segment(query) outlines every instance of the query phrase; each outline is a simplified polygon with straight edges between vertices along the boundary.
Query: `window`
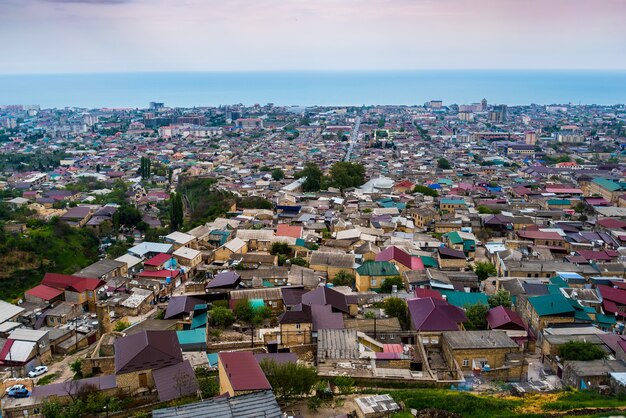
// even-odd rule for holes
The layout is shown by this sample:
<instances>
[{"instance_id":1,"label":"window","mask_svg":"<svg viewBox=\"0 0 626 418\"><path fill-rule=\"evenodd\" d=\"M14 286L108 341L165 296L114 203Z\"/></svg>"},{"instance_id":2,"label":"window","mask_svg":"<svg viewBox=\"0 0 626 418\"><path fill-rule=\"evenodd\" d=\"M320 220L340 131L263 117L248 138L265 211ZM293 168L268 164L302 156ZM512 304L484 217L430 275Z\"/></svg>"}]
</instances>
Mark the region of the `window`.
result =
<instances>
[{"instance_id":1,"label":"window","mask_svg":"<svg viewBox=\"0 0 626 418\"><path fill-rule=\"evenodd\" d=\"M301 329L301 324L299 323L296 324L296 329Z\"/></svg>"},{"instance_id":2,"label":"window","mask_svg":"<svg viewBox=\"0 0 626 418\"><path fill-rule=\"evenodd\" d=\"M375 278L371 278L371 287L376 287L377 285L377 279Z\"/></svg>"},{"instance_id":3,"label":"window","mask_svg":"<svg viewBox=\"0 0 626 418\"><path fill-rule=\"evenodd\" d=\"M469 361L468 359L464 359L462 363L463 367L468 367L469 365Z\"/></svg>"}]
</instances>

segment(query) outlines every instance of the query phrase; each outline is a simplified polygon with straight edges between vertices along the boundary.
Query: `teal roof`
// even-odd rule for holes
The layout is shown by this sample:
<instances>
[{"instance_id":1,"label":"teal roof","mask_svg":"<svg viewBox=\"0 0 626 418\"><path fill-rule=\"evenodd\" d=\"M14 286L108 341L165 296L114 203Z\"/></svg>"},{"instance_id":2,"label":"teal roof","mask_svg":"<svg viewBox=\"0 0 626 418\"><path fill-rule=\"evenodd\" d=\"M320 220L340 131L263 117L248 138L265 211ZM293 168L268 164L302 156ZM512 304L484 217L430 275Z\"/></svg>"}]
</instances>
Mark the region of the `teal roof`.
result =
<instances>
[{"instance_id":1,"label":"teal roof","mask_svg":"<svg viewBox=\"0 0 626 418\"><path fill-rule=\"evenodd\" d=\"M305 240L301 238L297 238L295 244L296 246L305 247L306 245L306 244Z\"/></svg>"},{"instance_id":2,"label":"teal roof","mask_svg":"<svg viewBox=\"0 0 626 418\"><path fill-rule=\"evenodd\" d=\"M614 192L612 191L617 191L623 189L623 186L616 182L608 179L602 178L597 178L592 180L592 182L597 184L601 187L605 189Z\"/></svg>"},{"instance_id":3,"label":"teal roof","mask_svg":"<svg viewBox=\"0 0 626 418\"><path fill-rule=\"evenodd\" d=\"M176 331L179 343L182 345L191 344L197 344L206 343L206 328L199 328L197 329L180 331Z\"/></svg>"},{"instance_id":4,"label":"teal roof","mask_svg":"<svg viewBox=\"0 0 626 418\"><path fill-rule=\"evenodd\" d=\"M456 291L448 292L440 291L447 296L447 302L450 304L461 308L469 305L473 305L479 303L483 304L488 305L488 298L486 294L480 293L472 293Z\"/></svg>"},{"instance_id":5,"label":"teal roof","mask_svg":"<svg viewBox=\"0 0 626 418\"><path fill-rule=\"evenodd\" d=\"M266 280L263 280L263 284L262 282L263 287L272 288L270 287L275 287L275 285L273 283Z\"/></svg>"},{"instance_id":6,"label":"teal roof","mask_svg":"<svg viewBox=\"0 0 626 418\"><path fill-rule=\"evenodd\" d=\"M455 244L460 244L464 242L463 240L458 233L459 232L454 231L446 234L445 235L448 239L450 243Z\"/></svg>"},{"instance_id":7,"label":"teal roof","mask_svg":"<svg viewBox=\"0 0 626 418\"><path fill-rule=\"evenodd\" d=\"M558 315L567 316L572 316L575 314L575 310L568 301L569 300L559 293L557 294L552 294L530 297L528 300L539 316L554 316Z\"/></svg>"},{"instance_id":8,"label":"teal roof","mask_svg":"<svg viewBox=\"0 0 626 418\"><path fill-rule=\"evenodd\" d=\"M431 267L436 268L438 267L438 263L436 259L430 256L420 256L421 259L425 267Z\"/></svg>"},{"instance_id":9,"label":"teal roof","mask_svg":"<svg viewBox=\"0 0 626 418\"><path fill-rule=\"evenodd\" d=\"M261 308L262 308L266 305L265 304L263 299L251 299L249 300L250 304L254 310Z\"/></svg>"},{"instance_id":10,"label":"teal roof","mask_svg":"<svg viewBox=\"0 0 626 418\"><path fill-rule=\"evenodd\" d=\"M218 366L218 362L219 356L218 358L218 353L207 353L207 357L208 361L210 367L216 367Z\"/></svg>"},{"instance_id":11,"label":"teal roof","mask_svg":"<svg viewBox=\"0 0 626 418\"><path fill-rule=\"evenodd\" d=\"M547 202L548 205L570 205L571 201L567 199L548 199Z\"/></svg>"},{"instance_id":12,"label":"teal roof","mask_svg":"<svg viewBox=\"0 0 626 418\"><path fill-rule=\"evenodd\" d=\"M367 261L358 268L356 270L357 273L362 276L395 276L400 275L395 265L387 261Z\"/></svg>"},{"instance_id":13,"label":"teal roof","mask_svg":"<svg viewBox=\"0 0 626 418\"><path fill-rule=\"evenodd\" d=\"M561 277L560 276L556 276L551 278L550 279L550 283L554 285L557 285L558 287L565 288L569 287L567 282Z\"/></svg>"},{"instance_id":14,"label":"teal roof","mask_svg":"<svg viewBox=\"0 0 626 418\"><path fill-rule=\"evenodd\" d=\"M443 184L447 185L452 187L453 183L450 179L443 178L439 178L436 183Z\"/></svg>"},{"instance_id":15,"label":"teal roof","mask_svg":"<svg viewBox=\"0 0 626 418\"><path fill-rule=\"evenodd\" d=\"M198 328L203 328L206 326L207 320L207 312L205 311L199 314L194 314L194 315L191 321L191 326L189 327L193 330L194 330Z\"/></svg>"},{"instance_id":16,"label":"teal roof","mask_svg":"<svg viewBox=\"0 0 626 418\"><path fill-rule=\"evenodd\" d=\"M596 314L596 321L600 324L604 325L605 326L610 326L616 324L616 319L614 315L609 315L599 314L600 313Z\"/></svg>"}]
</instances>

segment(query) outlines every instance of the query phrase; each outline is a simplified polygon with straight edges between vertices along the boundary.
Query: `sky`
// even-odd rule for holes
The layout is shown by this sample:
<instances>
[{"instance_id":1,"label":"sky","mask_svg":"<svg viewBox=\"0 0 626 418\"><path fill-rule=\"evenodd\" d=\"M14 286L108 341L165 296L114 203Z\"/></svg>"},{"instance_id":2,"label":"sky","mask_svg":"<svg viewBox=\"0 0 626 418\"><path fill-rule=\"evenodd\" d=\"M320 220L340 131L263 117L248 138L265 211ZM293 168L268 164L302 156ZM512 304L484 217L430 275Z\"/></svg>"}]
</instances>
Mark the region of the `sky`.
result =
<instances>
[{"instance_id":1,"label":"sky","mask_svg":"<svg viewBox=\"0 0 626 418\"><path fill-rule=\"evenodd\" d=\"M0 0L0 38L2 42L0 74L121 72L327 70L498 69L626 69L626 0Z\"/></svg>"}]
</instances>

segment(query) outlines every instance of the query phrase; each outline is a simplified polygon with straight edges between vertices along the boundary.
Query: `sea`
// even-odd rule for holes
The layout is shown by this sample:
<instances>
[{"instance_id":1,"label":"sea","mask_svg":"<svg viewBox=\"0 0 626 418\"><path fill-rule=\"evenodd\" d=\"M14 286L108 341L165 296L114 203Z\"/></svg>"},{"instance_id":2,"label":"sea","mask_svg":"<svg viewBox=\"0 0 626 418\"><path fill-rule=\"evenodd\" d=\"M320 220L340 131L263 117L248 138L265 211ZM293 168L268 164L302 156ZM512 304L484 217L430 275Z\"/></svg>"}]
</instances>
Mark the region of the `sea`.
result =
<instances>
[{"instance_id":1,"label":"sea","mask_svg":"<svg viewBox=\"0 0 626 418\"><path fill-rule=\"evenodd\" d=\"M414 71L314 71L246 72L106 73L35 75L0 75L0 105L20 104L37 105L46 108L80 107L85 108L144 108L151 102L163 102L170 107L215 106L237 104L251 105L272 103L287 106L335 105L340 106L383 105L421 105L430 100L441 100L446 104L468 104L480 102L485 97L490 104L524 105L529 104L592 104L609 105L626 103L626 70L605 71L585 70L418 70Z\"/></svg>"}]
</instances>

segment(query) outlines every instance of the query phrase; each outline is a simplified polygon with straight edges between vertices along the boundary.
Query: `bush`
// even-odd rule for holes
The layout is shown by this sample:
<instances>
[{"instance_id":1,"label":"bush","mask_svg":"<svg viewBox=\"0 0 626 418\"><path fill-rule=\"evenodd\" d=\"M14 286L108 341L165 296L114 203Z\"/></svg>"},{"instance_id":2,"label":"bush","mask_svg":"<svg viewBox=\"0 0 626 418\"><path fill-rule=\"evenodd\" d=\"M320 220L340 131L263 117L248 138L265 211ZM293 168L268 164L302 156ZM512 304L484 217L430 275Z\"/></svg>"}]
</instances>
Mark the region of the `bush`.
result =
<instances>
[{"instance_id":1,"label":"bush","mask_svg":"<svg viewBox=\"0 0 626 418\"><path fill-rule=\"evenodd\" d=\"M235 319L233 312L229 309L224 307L219 306L215 307L209 311L209 316L211 324L216 326L223 327L228 327L234 323Z\"/></svg>"},{"instance_id":2,"label":"bush","mask_svg":"<svg viewBox=\"0 0 626 418\"><path fill-rule=\"evenodd\" d=\"M340 270L332 280L333 285L336 286L345 286L354 287L355 283L355 276L351 274L344 270Z\"/></svg>"},{"instance_id":3,"label":"bush","mask_svg":"<svg viewBox=\"0 0 626 418\"><path fill-rule=\"evenodd\" d=\"M602 359L606 358L607 356L606 352L596 345L590 342L576 341L569 341L559 347L559 356L561 360L570 361L588 361Z\"/></svg>"},{"instance_id":4,"label":"bush","mask_svg":"<svg viewBox=\"0 0 626 418\"><path fill-rule=\"evenodd\" d=\"M381 286L380 291L382 293L392 293L393 288L394 284L396 286L398 291L400 291L404 289L404 282L402 278L398 276L397 277L393 277L385 279L384 280Z\"/></svg>"},{"instance_id":5,"label":"bush","mask_svg":"<svg viewBox=\"0 0 626 418\"><path fill-rule=\"evenodd\" d=\"M121 332L130 327L131 325L129 322L121 320L116 323L114 327L114 331L119 332Z\"/></svg>"}]
</instances>

